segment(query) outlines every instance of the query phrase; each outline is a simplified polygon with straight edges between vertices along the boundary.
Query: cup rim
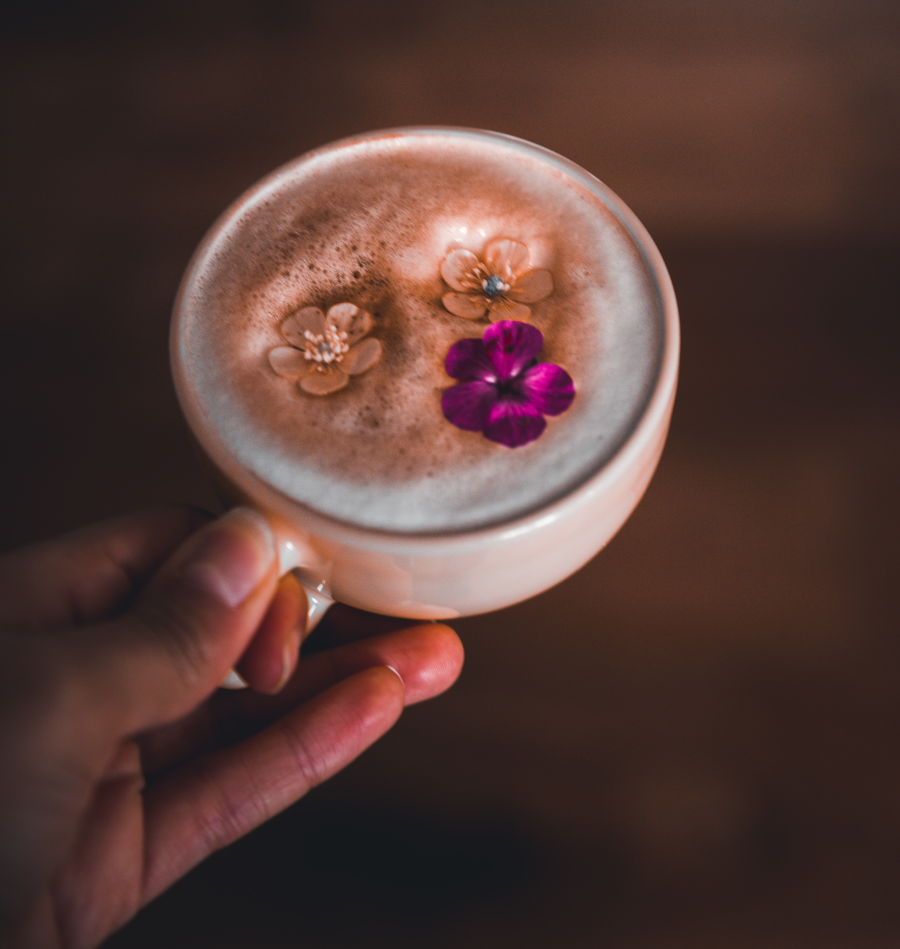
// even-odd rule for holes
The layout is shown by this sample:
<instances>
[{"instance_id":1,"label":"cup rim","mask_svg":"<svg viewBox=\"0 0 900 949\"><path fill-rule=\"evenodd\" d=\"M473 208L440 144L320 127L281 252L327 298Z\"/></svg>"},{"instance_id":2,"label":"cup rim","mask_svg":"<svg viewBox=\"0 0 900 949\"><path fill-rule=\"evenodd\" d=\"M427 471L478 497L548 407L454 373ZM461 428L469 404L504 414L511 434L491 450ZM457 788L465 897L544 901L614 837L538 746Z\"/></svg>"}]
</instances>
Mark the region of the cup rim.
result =
<instances>
[{"instance_id":1,"label":"cup rim","mask_svg":"<svg viewBox=\"0 0 900 949\"><path fill-rule=\"evenodd\" d=\"M251 185L223 211L207 231L188 263L174 302L169 337L170 358L177 399L194 438L216 468L248 496L260 499L261 506L291 522L299 512L306 530L353 546L407 554L436 547L459 552L470 546L480 546L486 539L509 542L553 522L573 516L602 493L613 488L639 460L642 452L658 432L667 428L677 383L680 346L678 308L670 276L656 244L635 214L615 192L583 167L548 148L518 137L488 130L453 126L410 126L370 131L346 137L305 152L285 163ZM249 470L234 462L222 440L197 421L179 351L180 325L199 270L232 223L249 204L257 202L297 166L333 152L362 143L394 138L429 135L442 135L493 139L536 152L594 191L623 226L637 251L642 255L657 293L662 317L662 344L654 385L637 422L611 458L561 496L533 510L494 524L458 530L426 531L395 531L365 527L324 514L282 493Z\"/></svg>"}]
</instances>

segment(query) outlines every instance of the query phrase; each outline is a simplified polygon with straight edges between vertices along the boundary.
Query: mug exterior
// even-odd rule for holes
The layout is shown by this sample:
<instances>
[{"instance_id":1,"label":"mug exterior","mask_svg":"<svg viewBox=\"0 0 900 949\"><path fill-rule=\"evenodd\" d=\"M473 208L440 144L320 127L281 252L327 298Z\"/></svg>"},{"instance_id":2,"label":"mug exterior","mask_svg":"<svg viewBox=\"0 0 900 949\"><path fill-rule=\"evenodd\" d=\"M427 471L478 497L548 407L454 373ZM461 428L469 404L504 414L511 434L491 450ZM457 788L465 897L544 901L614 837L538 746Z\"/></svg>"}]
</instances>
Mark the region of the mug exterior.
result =
<instances>
[{"instance_id":1,"label":"mug exterior","mask_svg":"<svg viewBox=\"0 0 900 949\"><path fill-rule=\"evenodd\" d=\"M601 182L564 158L530 143L489 132L451 130L455 133L503 141L546 157L589 187L626 231L645 266L657 294L662 326L661 355L654 385L640 418L615 455L590 477L560 499L529 515L495 526L456 533L406 534L370 529L328 517L287 497L235 460L223 438L208 426L196 406L184 360L181 331L191 307L195 283L225 230L245 212L246 207L304 161L305 156L275 172L245 193L214 225L194 255L182 283L174 308L171 336L172 367L178 398L202 456L210 465L224 502L250 505L268 517L280 541L283 570L295 569L307 588L343 603L378 613L417 619L446 619L492 611L529 598L566 579L602 549L629 517L649 484L661 454L668 429L676 389L679 352L679 331L677 307L669 275L657 248L634 214ZM449 131L437 128L384 131L341 141L313 154L343 148L377 136Z\"/></svg>"}]
</instances>

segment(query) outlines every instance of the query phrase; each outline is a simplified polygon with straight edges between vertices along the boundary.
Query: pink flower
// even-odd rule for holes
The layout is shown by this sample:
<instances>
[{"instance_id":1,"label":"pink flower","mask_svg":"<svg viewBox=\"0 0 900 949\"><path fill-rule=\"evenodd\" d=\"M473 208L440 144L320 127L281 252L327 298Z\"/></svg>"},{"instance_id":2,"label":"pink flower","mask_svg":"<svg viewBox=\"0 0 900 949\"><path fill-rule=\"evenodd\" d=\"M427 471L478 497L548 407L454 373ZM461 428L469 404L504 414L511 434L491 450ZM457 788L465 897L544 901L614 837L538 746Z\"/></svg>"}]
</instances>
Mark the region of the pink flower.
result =
<instances>
[{"instance_id":1,"label":"pink flower","mask_svg":"<svg viewBox=\"0 0 900 949\"><path fill-rule=\"evenodd\" d=\"M468 250L459 249L451 251L442 261L441 272L443 278L454 290L442 296L443 305L453 314L471 320L487 315L492 322L505 319L527 321L532 311L527 304L537 302L549 296L554 287L551 273L546 270L529 270L530 254L524 243L509 239L496 239L486 246L482 260Z\"/></svg>"},{"instance_id":2,"label":"pink flower","mask_svg":"<svg viewBox=\"0 0 900 949\"><path fill-rule=\"evenodd\" d=\"M341 303L330 307L327 316L317 307L305 307L287 318L282 324L281 333L290 345L273 348L268 354L270 365L278 375L299 382L299 387L305 392L316 395L327 395L346 386L350 376L358 375L372 366L381 357L381 343L375 338L362 339L372 327L371 315L350 303Z\"/></svg>"},{"instance_id":3,"label":"pink flower","mask_svg":"<svg viewBox=\"0 0 900 949\"><path fill-rule=\"evenodd\" d=\"M574 399L575 389L571 377L559 366L549 363L537 363L537 357L543 345L543 335L534 327L518 321L499 321L485 330L483 339L462 339L450 347L444 367L450 376L461 381L442 394L442 410L448 421L466 431L482 431L486 438L511 448L524 445L538 438L547 426L543 415L556 416L568 409Z\"/></svg>"}]
</instances>

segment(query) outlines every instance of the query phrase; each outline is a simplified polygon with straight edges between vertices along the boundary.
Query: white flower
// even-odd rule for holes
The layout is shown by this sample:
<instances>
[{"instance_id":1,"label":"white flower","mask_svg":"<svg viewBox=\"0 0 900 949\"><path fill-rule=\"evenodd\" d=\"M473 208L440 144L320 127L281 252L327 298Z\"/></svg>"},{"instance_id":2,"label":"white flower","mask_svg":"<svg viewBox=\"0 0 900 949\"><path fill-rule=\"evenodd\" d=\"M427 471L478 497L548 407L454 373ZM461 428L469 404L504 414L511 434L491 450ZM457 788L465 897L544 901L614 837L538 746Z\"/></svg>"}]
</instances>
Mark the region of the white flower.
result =
<instances>
[{"instance_id":1,"label":"white flower","mask_svg":"<svg viewBox=\"0 0 900 949\"><path fill-rule=\"evenodd\" d=\"M326 395L347 386L350 376L358 375L372 366L380 357L382 350L380 342L375 338L362 339L372 327L372 316L351 303L341 303L331 307L326 315L317 307L306 307L289 316L282 324L281 333L290 345L273 348L268 354L269 364L278 375L297 381L303 391L316 395Z\"/></svg>"},{"instance_id":2,"label":"white flower","mask_svg":"<svg viewBox=\"0 0 900 949\"><path fill-rule=\"evenodd\" d=\"M551 294L554 288L551 272L544 270L529 270L530 254L525 244L511 239L497 239L488 244L481 261L473 252L461 249L451 251L442 261L441 272L443 278L454 290L443 295L442 301L447 310L456 315L473 321L487 314L490 321L511 320L527 322L532 312L528 304L542 300Z\"/></svg>"}]
</instances>

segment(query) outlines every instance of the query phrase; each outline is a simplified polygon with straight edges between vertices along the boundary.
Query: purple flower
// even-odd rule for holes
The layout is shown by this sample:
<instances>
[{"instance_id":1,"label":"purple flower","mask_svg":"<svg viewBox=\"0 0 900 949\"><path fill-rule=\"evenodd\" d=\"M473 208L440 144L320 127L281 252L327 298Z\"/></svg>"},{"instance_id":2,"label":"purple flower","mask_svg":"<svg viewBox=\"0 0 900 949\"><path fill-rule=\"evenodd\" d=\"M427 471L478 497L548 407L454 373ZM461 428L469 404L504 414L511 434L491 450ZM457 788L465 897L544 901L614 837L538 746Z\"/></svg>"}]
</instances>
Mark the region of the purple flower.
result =
<instances>
[{"instance_id":1,"label":"purple flower","mask_svg":"<svg viewBox=\"0 0 900 949\"><path fill-rule=\"evenodd\" d=\"M462 339L450 348L445 363L447 374L461 382L443 392L442 409L448 421L466 431L482 431L486 438L511 448L524 445L539 437L547 426L543 415L558 416L571 405L575 394L573 379L560 367L550 363L537 363L536 358L543 345L543 335L531 325L516 321L504 320L493 324L486 329L483 339Z\"/></svg>"}]
</instances>

